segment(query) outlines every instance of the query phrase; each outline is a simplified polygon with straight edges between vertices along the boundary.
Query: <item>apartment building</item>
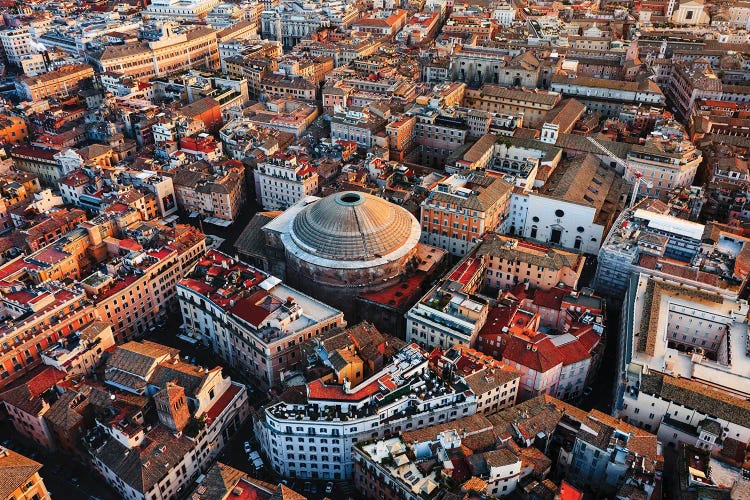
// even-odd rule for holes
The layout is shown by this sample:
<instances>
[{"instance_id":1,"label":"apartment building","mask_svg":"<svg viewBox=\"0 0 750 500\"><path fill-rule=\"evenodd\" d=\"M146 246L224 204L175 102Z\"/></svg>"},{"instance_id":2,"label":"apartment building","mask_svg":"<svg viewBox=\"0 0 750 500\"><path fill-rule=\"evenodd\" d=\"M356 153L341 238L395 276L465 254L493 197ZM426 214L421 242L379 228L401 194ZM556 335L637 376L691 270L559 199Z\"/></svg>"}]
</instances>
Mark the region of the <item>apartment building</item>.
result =
<instances>
[{"instance_id":1,"label":"apartment building","mask_svg":"<svg viewBox=\"0 0 750 500\"><path fill-rule=\"evenodd\" d=\"M722 100L723 90L722 82L714 72L707 60L702 58L691 61L678 61L670 65L666 91L674 104L679 116L686 118L691 114L697 101L702 99L717 100Z\"/></svg>"},{"instance_id":2,"label":"apartment building","mask_svg":"<svg viewBox=\"0 0 750 500\"><path fill-rule=\"evenodd\" d=\"M282 98L300 100L310 102L315 101L317 94L317 86L311 83L306 78L295 76L289 76L274 73L262 76L259 83L259 93L264 95L270 99L277 99Z\"/></svg>"},{"instance_id":3,"label":"apartment building","mask_svg":"<svg viewBox=\"0 0 750 500\"><path fill-rule=\"evenodd\" d=\"M447 250L453 255L460 257L466 255L487 232L493 232L503 225L507 217L513 185L498 176L476 171L465 171L451 176L438 183L421 204L421 217L422 231L420 240L424 243Z\"/></svg>"},{"instance_id":4,"label":"apartment building","mask_svg":"<svg viewBox=\"0 0 750 500\"><path fill-rule=\"evenodd\" d=\"M486 297L493 296L507 287L516 285L547 290L561 283L572 287L576 285L582 271L585 260L581 255L543 247L489 233L477 248L465 257L436 285L416 304L407 312L406 339L421 345L446 349L458 343L472 346L488 319L491 309ZM527 270L524 277L523 269Z\"/></svg>"},{"instance_id":5,"label":"apartment building","mask_svg":"<svg viewBox=\"0 0 750 500\"><path fill-rule=\"evenodd\" d=\"M378 36L394 37L404 26L408 19L408 11L403 9L375 9L366 16L354 21L350 27L354 30Z\"/></svg>"},{"instance_id":6,"label":"apartment building","mask_svg":"<svg viewBox=\"0 0 750 500\"><path fill-rule=\"evenodd\" d=\"M192 164L178 170L173 176L172 180L176 194L177 204L184 213L197 213L204 217L210 222L217 219L221 222L233 222L245 204L246 194L245 167L241 162L234 160L229 160L222 163L206 167L205 163Z\"/></svg>"},{"instance_id":7,"label":"apartment building","mask_svg":"<svg viewBox=\"0 0 750 500\"><path fill-rule=\"evenodd\" d=\"M750 4L747 2L738 2L728 7L728 17L729 25L734 28L750 29Z\"/></svg>"},{"instance_id":8,"label":"apartment building","mask_svg":"<svg viewBox=\"0 0 750 500\"><path fill-rule=\"evenodd\" d=\"M507 367L520 373L519 397L522 401L541 394L550 394L563 400L576 401L580 399L586 386L597 373L604 349L604 301L590 292L578 292L563 286L554 287L548 290L534 289L519 286L501 295L498 305L491 309L487 320L477 336L476 348L484 353L502 361ZM550 336L549 331L560 332Z\"/></svg>"},{"instance_id":9,"label":"apartment building","mask_svg":"<svg viewBox=\"0 0 750 500\"><path fill-rule=\"evenodd\" d=\"M28 135L28 130L26 122L23 118L14 115L2 114L0 117L0 143L7 145L16 145L25 142Z\"/></svg>"},{"instance_id":10,"label":"apartment building","mask_svg":"<svg viewBox=\"0 0 750 500\"><path fill-rule=\"evenodd\" d=\"M476 413L476 400L471 390L459 391L446 385L428 366L428 354L413 343L398 350L378 368L369 370L357 385L346 378L326 377L307 383L301 396L305 400L292 403L283 401L268 406L255 420L254 429L262 448L275 472L287 477L341 480L353 478L355 455L352 449L355 442L377 438L382 438L384 434L420 428L432 424L452 421ZM343 367L357 360L351 358L343 361Z\"/></svg>"},{"instance_id":11,"label":"apartment building","mask_svg":"<svg viewBox=\"0 0 750 500\"><path fill-rule=\"evenodd\" d=\"M119 45L108 45L104 49L89 53L89 59L100 73L115 72L143 80L180 71L188 67L204 67L216 70L219 66L219 53L216 32L208 27L198 27L179 32L172 24L164 23L148 27L143 40Z\"/></svg>"},{"instance_id":12,"label":"apartment building","mask_svg":"<svg viewBox=\"0 0 750 500\"><path fill-rule=\"evenodd\" d=\"M81 289L66 286L61 283L51 281L41 285L30 287L11 279L0 290L0 299L3 315L9 318L0 329L0 339L2 339L2 352L0 356L0 388L6 387L12 382L20 378L32 369L42 364L42 352L69 334L78 330L95 319L96 311ZM16 258L10 267L25 265L24 261ZM9 266L3 267L4 274L9 273Z\"/></svg>"},{"instance_id":13,"label":"apartment building","mask_svg":"<svg viewBox=\"0 0 750 500\"><path fill-rule=\"evenodd\" d=\"M279 279L214 250L207 253L176 287L187 334L210 346L217 356L232 367L242 371L264 386L272 386L280 383L282 372L293 372L304 365L299 346L302 342L334 328L344 326L343 313L285 285Z\"/></svg>"},{"instance_id":14,"label":"apartment building","mask_svg":"<svg viewBox=\"0 0 750 500\"><path fill-rule=\"evenodd\" d=\"M645 144L633 145L627 156L627 161L630 168L624 172L624 179L629 183L634 183L636 172L644 179L654 185L650 188L642 184L639 190L639 196L649 196L662 198L669 192L676 188L691 186L702 159L702 154L689 139L687 133L682 125L675 121L660 120L656 124L654 131L646 138Z\"/></svg>"},{"instance_id":15,"label":"apartment building","mask_svg":"<svg viewBox=\"0 0 750 500\"><path fill-rule=\"evenodd\" d=\"M0 490L0 497L17 500L50 500L51 496L39 472L44 465L17 453L3 446L0 450L0 473L4 479Z\"/></svg>"},{"instance_id":16,"label":"apartment building","mask_svg":"<svg viewBox=\"0 0 750 500\"><path fill-rule=\"evenodd\" d=\"M29 173L34 174L38 177L41 184L48 187L56 187L65 176L81 165L72 165L64 161L61 157L63 152L56 149L23 144L19 144L10 149L10 156L13 160L16 168Z\"/></svg>"},{"instance_id":17,"label":"apartment building","mask_svg":"<svg viewBox=\"0 0 750 500\"><path fill-rule=\"evenodd\" d=\"M173 20L175 19L187 21L199 21L204 19L206 15L220 4L220 0L155 0L145 8L143 13L152 19Z\"/></svg>"},{"instance_id":18,"label":"apartment building","mask_svg":"<svg viewBox=\"0 0 750 500\"><path fill-rule=\"evenodd\" d=\"M478 89L466 89L462 106L488 112L515 115L523 114L525 124L531 128L541 126L547 113L558 104L562 97L558 92L538 90L516 89L507 88L501 85L486 83Z\"/></svg>"},{"instance_id":19,"label":"apartment building","mask_svg":"<svg viewBox=\"0 0 750 500\"><path fill-rule=\"evenodd\" d=\"M390 119L385 128L389 141L389 148L398 155L402 155L409 151L415 140L416 117L412 116L405 115L401 116L395 116Z\"/></svg>"},{"instance_id":20,"label":"apartment building","mask_svg":"<svg viewBox=\"0 0 750 500\"><path fill-rule=\"evenodd\" d=\"M666 101L664 94L655 82L647 78L642 78L637 81L614 80L581 76L559 74L552 77L550 89L566 96L572 97L585 104L588 110L600 112L607 116L617 116L624 106L629 105L656 106L664 106Z\"/></svg>"},{"instance_id":21,"label":"apartment building","mask_svg":"<svg viewBox=\"0 0 750 500\"><path fill-rule=\"evenodd\" d=\"M386 124L386 120L378 114L367 109L348 108L344 111L335 112L331 117L331 139L334 141L354 141L360 148L368 149L376 145L376 133L384 129Z\"/></svg>"},{"instance_id":22,"label":"apartment building","mask_svg":"<svg viewBox=\"0 0 750 500\"><path fill-rule=\"evenodd\" d=\"M293 134L295 138L300 138L312 123L318 118L319 114L317 107L305 102L283 98L271 100L251 106L244 111L245 119L260 129L265 129Z\"/></svg>"},{"instance_id":23,"label":"apartment building","mask_svg":"<svg viewBox=\"0 0 750 500\"><path fill-rule=\"evenodd\" d=\"M486 235L474 255L481 260L486 269L484 281L486 287L502 290L506 290L520 284L536 289L548 290L561 284L572 289L578 289L578 282L587 259L580 254L537 244L532 242L492 233Z\"/></svg>"},{"instance_id":24,"label":"apartment building","mask_svg":"<svg viewBox=\"0 0 750 500\"><path fill-rule=\"evenodd\" d=\"M172 177L158 173L152 170L140 170L116 169L108 171L111 176L109 182L114 187L121 189L125 186L129 186L137 189L141 189L152 194L156 200L159 216L163 217L167 217L176 213L178 208L176 202L175 190Z\"/></svg>"},{"instance_id":25,"label":"apartment building","mask_svg":"<svg viewBox=\"0 0 750 500\"><path fill-rule=\"evenodd\" d=\"M43 369L23 382L10 389L0 393L0 397L15 431L37 445L47 450L54 450L57 444L45 416L60 394L58 383L65 378L65 373L51 367L44 367Z\"/></svg>"},{"instance_id":26,"label":"apartment building","mask_svg":"<svg viewBox=\"0 0 750 500\"><path fill-rule=\"evenodd\" d=\"M664 203L645 200L633 208L622 212L613 226L600 250L595 280L596 288L613 297L623 297L630 284L631 277L641 274L660 277L675 282L694 286L735 300L747 282L748 271L744 265L737 266L731 263L741 259L749 244L746 238L721 230L713 241L703 241L705 229L703 225L669 215L669 209ZM729 268L731 276L717 270L725 267Z\"/></svg>"},{"instance_id":27,"label":"apartment building","mask_svg":"<svg viewBox=\"0 0 750 500\"><path fill-rule=\"evenodd\" d=\"M617 498L647 498L660 487L663 462L655 435L597 411L586 412L549 396L541 396L488 416L475 415L417 430L404 431L398 435L358 442L354 447L355 463L355 484L360 495L367 497L419 499L435 497L438 493L464 495L469 491L495 498L512 494L517 488L547 495L543 486L554 463L556 473L563 479L561 487L551 487L560 494L579 499L582 495L571 483ZM590 472L598 481L586 482L586 475Z\"/></svg>"},{"instance_id":28,"label":"apartment building","mask_svg":"<svg viewBox=\"0 0 750 500\"><path fill-rule=\"evenodd\" d=\"M656 435L597 410L591 410L582 420L572 448L570 465L567 470L566 479L575 486L580 487L591 485L593 489L603 495L617 494L626 483L631 481L640 486L647 496L652 493L661 474L660 467L664 465L659 443ZM637 480L638 474L643 479Z\"/></svg>"},{"instance_id":29,"label":"apartment building","mask_svg":"<svg viewBox=\"0 0 750 500\"><path fill-rule=\"evenodd\" d=\"M114 332L110 323L99 321L94 321L84 327L59 340L41 353L41 358L43 363L71 376L83 376L92 374L98 363L103 353L115 345Z\"/></svg>"},{"instance_id":30,"label":"apartment building","mask_svg":"<svg viewBox=\"0 0 750 500\"><path fill-rule=\"evenodd\" d=\"M438 372L447 380L465 385L476 395L477 413L487 415L501 411L516 404L521 374L511 369L506 365L490 356L464 345L457 344L440 355L436 362Z\"/></svg>"},{"instance_id":31,"label":"apartment building","mask_svg":"<svg viewBox=\"0 0 750 500\"><path fill-rule=\"evenodd\" d=\"M37 222L36 221L21 231L24 236L25 247L30 251L34 252L47 245L73 229L79 224L85 221L87 217L84 211L77 209L69 209L62 208L50 211L47 217L43 218Z\"/></svg>"},{"instance_id":32,"label":"apartment building","mask_svg":"<svg viewBox=\"0 0 750 500\"><path fill-rule=\"evenodd\" d=\"M258 193L258 202L267 210L283 210L296 203L307 196L316 195L319 187L319 180L317 172L307 161L293 154L278 152L259 164L254 172L255 178L256 193Z\"/></svg>"},{"instance_id":33,"label":"apartment building","mask_svg":"<svg viewBox=\"0 0 750 500\"><path fill-rule=\"evenodd\" d=\"M81 284L91 298L95 302L98 316L104 320L112 323L116 340L120 343L144 335L155 322L165 320L167 312L174 307L175 285L181 274L180 262L176 250L166 249L142 251L132 251L121 258L116 258L108 262L108 273L97 271L81 280Z\"/></svg>"},{"instance_id":34,"label":"apartment building","mask_svg":"<svg viewBox=\"0 0 750 500\"><path fill-rule=\"evenodd\" d=\"M73 64L56 69L37 76L31 77L25 76L20 78L16 84L18 93L22 99L33 101L38 101L53 97L59 98L68 96L76 93L79 88L80 82L86 79L94 77L94 68L86 64Z\"/></svg>"},{"instance_id":35,"label":"apartment building","mask_svg":"<svg viewBox=\"0 0 750 500\"><path fill-rule=\"evenodd\" d=\"M205 368L182 361L178 350L148 342L142 343L130 342L116 348L106 365L104 379L107 388L96 391L97 397L91 399L95 426L86 432L83 441L90 455L93 468L124 498L150 500L154 498L170 498L182 491L186 491L202 473L206 471L249 415L249 405L245 386L223 376L220 367ZM144 407L151 403L156 411L147 414Z\"/></svg>"},{"instance_id":36,"label":"apartment building","mask_svg":"<svg viewBox=\"0 0 750 500\"><path fill-rule=\"evenodd\" d=\"M429 467L430 458L434 464L444 459L452 464L460 463L468 473L460 476L464 481L460 487L495 499L510 494L515 490L521 477L522 460L511 448L501 447L486 450L476 444L483 434L491 432L492 423L485 419L469 417L447 424L438 424L416 431L409 431L397 436L354 445L356 465L354 481L358 491L363 495L414 500L425 498L434 498L441 491L449 488L439 485L445 474L436 467ZM461 449L466 450L472 458L464 463L464 458L457 452Z\"/></svg>"},{"instance_id":37,"label":"apartment building","mask_svg":"<svg viewBox=\"0 0 750 500\"><path fill-rule=\"evenodd\" d=\"M14 66L21 66L21 61L27 56L36 53L33 37L27 27L21 27L0 30L0 39L7 61Z\"/></svg>"},{"instance_id":38,"label":"apartment building","mask_svg":"<svg viewBox=\"0 0 750 500\"><path fill-rule=\"evenodd\" d=\"M416 116L417 120L414 129L414 135L416 142L420 147L420 162L427 166L438 168L443 166L448 155L454 150L462 146L469 135L469 128L463 116L445 114L436 108L426 106L419 108L411 108L407 114Z\"/></svg>"},{"instance_id":39,"label":"apartment building","mask_svg":"<svg viewBox=\"0 0 750 500\"><path fill-rule=\"evenodd\" d=\"M618 404L618 416L631 424L656 434L663 446L678 447L681 442L696 447L717 458L729 461L744 460L746 444L750 438L750 423L747 418L750 407L746 399L706 385L701 382L644 369L628 372L628 383Z\"/></svg>"}]
</instances>

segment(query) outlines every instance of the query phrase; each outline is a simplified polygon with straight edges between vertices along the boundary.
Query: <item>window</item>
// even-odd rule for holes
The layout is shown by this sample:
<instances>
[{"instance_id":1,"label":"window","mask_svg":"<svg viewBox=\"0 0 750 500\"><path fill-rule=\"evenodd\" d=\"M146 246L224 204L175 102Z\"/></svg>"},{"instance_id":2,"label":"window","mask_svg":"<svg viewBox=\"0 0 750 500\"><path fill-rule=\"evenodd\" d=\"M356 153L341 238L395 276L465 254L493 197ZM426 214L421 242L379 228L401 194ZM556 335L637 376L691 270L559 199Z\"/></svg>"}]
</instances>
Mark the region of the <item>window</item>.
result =
<instances>
[{"instance_id":1,"label":"window","mask_svg":"<svg viewBox=\"0 0 750 500\"><path fill-rule=\"evenodd\" d=\"M559 209L558 208L555 212L556 217L560 218L564 216L565 214L563 210Z\"/></svg>"}]
</instances>

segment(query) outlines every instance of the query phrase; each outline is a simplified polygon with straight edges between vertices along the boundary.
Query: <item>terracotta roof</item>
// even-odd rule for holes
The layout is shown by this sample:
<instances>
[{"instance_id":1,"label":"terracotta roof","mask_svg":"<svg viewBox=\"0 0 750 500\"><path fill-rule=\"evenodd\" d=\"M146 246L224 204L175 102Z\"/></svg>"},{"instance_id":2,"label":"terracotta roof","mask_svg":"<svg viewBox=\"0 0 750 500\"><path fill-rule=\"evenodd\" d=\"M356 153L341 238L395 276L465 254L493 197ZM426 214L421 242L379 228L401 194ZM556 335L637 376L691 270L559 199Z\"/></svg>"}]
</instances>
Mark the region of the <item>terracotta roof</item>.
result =
<instances>
[{"instance_id":1,"label":"terracotta roof","mask_svg":"<svg viewBox=\"0 0 750 500\"><path fill-rule=\"evenodd\" d=\"M194 398L208 377L209 372L202 370L204 368L179 360L176 357L175 362L163 363L158 364L149 380L150 384L163 388L167 387L168 383L173 382L177 384L184 389L187 397ZM221 367L216 367L210 371L221 370Z\"/></svg>"},{"instance_id":2,"label":"terracotta roof","mask_svg":"<svg viewBox=\"0 0 750 500\"><path fill-rule=\"evenodd\" d=\"M486 417L480 414L476 414L451 422L447 422L438 424L420 429L403 431L402 440L406 443L433 441L437 435L444 431L455 430L463 437L484 432L493 428L492 422Z\"/></svg>"},{"instance_id":3,"label":"terracotta roof","mask_svg":"<svg viewBox=\"0 0 750 500\"><path fill-rule=\"evenodd\" d=\"M559 102L556 106L547 113L544 118L545 123L557 124L559 127L559 132L567 133L571 131L576 122L582 117L586 110L586 106L576 99L570 98Z\"/></svg>"},{"instance_id":4,"label":"terracotta roof","mask_svg":"<svg viewBox=\"0 0 750 500\"><path fill-rule=\"evenodd\" d=\"M486 491L488 484L487 482L473 475L471 478L461 485L461 490L465 492L469 492L471 491L479 493L483 493Z\"/></svg>"},{"instance_id":5,"label":"terracotta roof","mask_svg":"<svg viewBox=\"0 0 750 500\"><path fill-rule=\"evenodd\" d=\"M143 445L129 450L116 439L112 438L100 448L91 452L120 479L138 492L145 493L170 473L175 465L179 463L195 444L185 436L176 438L168 428L158 425L149 432L144 439Z\"/></svg>"},{"instance_id":6,"label":"terracotta roof","mask_svg":"<svg viewBox=\"0 0 750 500\"><path fill-rule=\"evenodd\" d=\"M46 402L41 396L54 387L57 383L65 378L66 374L52 367L45 367L43 370L25 382L0 394L0 399L31 415L40 415L45 406Z\"/></svg>"},{"instance_id":7,"label":"terracotta roof","mask_svg":"<svg viewBox=\"0 0 750 500\"><path fill-rule=\"evenodd\" d=\"M723 391L715 389L701 382L683 378L678 378L654 373L642 375L642 391L690 408L705 414L711 415L750 429L750 401L730 395Z\"/></svg>"},{"instance_id":8,"label":"terracotta roof","mask_svg":"<svg viewBox=\"0 0 750 500\"><path fill-rule=\"evenodd\" d=\"M565 413L562 409L556 406L557 400L553 398L548 399L543 396L539 396L485 417L492 423L496 434L503 439L509 439L518 435L525 440L532 439L540 432L545 432L548 436L552 434L558 423Z\"/></svg>"},{"instance_id":9,"label":"terracotta roof","mask_svg":"<svg viewBox=\"0 0 750 500\"><path fill-rule=\"evenodd\" d=\"M545 269L558 270L568 267L575 269L581 257L575 253L534 244L518 240L516 245L511 247L507 243L513 239L493 233L486 233L482 244L477 251L477 256L491 255L500 259L514 262L519 260L534 266L540 266Z\"/></svg>"},{"instance_id":10,"label":"terracotta roof","mask_svg":"<svg viewBox=\"0 0 750 500\"><path fill-rule=\"evenodd\" d=\"M68 431L77 427L83 422L83 417L82 413L87 406L87 396L75 390L68 389L62 394L58 400L53 403L43 417L59 429ZM84 398L84 402L79 400Z\"/></svg>"},{"instance_id":11,"label":"terracotta roof","mask_svg":"<svg viewBox=\"0 0 750 500\"><path fill-rule=\"evenodd\" d=\"M522 467L533 467L533 473L542 478L551 467L553 461L545 455L542 451L532 446L532 447L519 448L518 455L522 462Z\"/></svg>"},{"instance_id":12,"label":"terracotta roof","mask_svg":"<svg viewBox=\"0 0 750 500\"><path fill-rule=\"evenodd\" d=\"M465 377L466 383L473 392L478 395L491 391L512 381L520 378L520 374L510 370L500 369L485 368Z\"/></svg>"},{"instance_id":13,"label":"terracotta roof","mask_svg":"<svg viewBox=\"0 0 750 500\"><path fill-rule=\"evenodd\" d=\"M215 108L217 109L220 107L220 103L214 99L209 97L205 97L181 108L180 109L181 113L189 117L196 117Z\"/></svg>"},{"instance_id":14,"label":"terracotta roof","mask_svg":"<svg viewBox=\"0 0 750 500\"><path fill-rule=\"evenodd\" d=\"M12 450L0 447L0 498L11 498L11 494L25 483L42 468L42 464L17 453Z\"/></svg>"},{"instance_id":15,"label":"terracotta roof","mask_svg":"<svg viewBox=\"0 0 750 500\"><path fill-rule=\"evenodd\" d=\"M485 452L484 457L490 467L501 467L511 465L520 461L518 456L507 448L501 448L501 449Z\"/></svg>"},{"instance_id":16,"label":"terracotta roof","mask_svg":"<svg viewBox=\"0 0 750 500\"><path fill-rule=\"evenodd\" d=\"M530 90L512 89L496 84L486 84L482 86L481 91L484 95L498 98L529 102L553 106L560 100L561 96L557 93L551 93L539 90Z\"/></svg>"},{"instance_id":17,"label":"terracotta roof","mask_svg":"<svg viewBox=\"0 0 750 500\"><path fill-rule=\"evenodd\" d=\"M503 358L511 362L519 364L539 373L543 373L553 369L559 365L562 365L564 360L557 348L547 336L543 334L539 334L530 341L512 335L508 337L508 342L503 353Z\"/></svg>"}]
</instances>

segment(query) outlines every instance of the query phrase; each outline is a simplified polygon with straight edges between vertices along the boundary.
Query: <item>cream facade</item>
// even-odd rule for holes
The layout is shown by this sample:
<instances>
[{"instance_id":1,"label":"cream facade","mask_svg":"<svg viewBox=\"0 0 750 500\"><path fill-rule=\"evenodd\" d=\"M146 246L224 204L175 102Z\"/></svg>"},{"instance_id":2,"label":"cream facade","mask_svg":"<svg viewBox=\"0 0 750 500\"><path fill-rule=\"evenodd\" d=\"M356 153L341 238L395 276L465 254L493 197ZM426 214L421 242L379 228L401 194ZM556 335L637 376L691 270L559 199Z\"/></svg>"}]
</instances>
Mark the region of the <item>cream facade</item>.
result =
<instances>
[{"instance_id":1,"label":"cream facade","mask_svg":"<svg viewBox=\"0 0 750 500\"><path fill-rule=\"evenodd\" d=\"M202 262L202 267L208 266L212 273L230 275L230 269L247 277L243 283L226 288L223 293L230 293L230 299L221 297L206 275L201 275L196 268L176 285L186 333L210 346L216 355L234 368L242 371L264 386L269 387L279 383L283 373L300 369L302 361L300 346L302 342L329 330L347 325L341 312L287 286L276 278L218 252L210 251Z\"/></svg>"},{"instance_id":2,"label":"cream facade","mask_svg":"<svg viewBox=\"0 0 750 500\"><path fill-rule=\"evenodd\" d=\"M107 46L101 53L90 54L90 59L100 72L113 72L129 75L139 79L147 79L184 70L187 67L207 67L211 69L219 69L219 51L216 31L206 27L199 27L183 32L176 32L170 26L162 27L162 37L155 41L147 41L115 46Z\"/></svg>"},{"instance_id":3,"label":"cream facade","mask_svg":"<svg viewBox=\"0 0 750 500\"><path fill-rule=\"evenodd\" d=\"M317 194L318 190L318 175L314 168L294 155L289 155L282 153L278 153L267 160L259 164L255 172L256 191L259 195L259 203L267 210L283 210L296 203L305 197Z\"/></svg>"}]
</instances>

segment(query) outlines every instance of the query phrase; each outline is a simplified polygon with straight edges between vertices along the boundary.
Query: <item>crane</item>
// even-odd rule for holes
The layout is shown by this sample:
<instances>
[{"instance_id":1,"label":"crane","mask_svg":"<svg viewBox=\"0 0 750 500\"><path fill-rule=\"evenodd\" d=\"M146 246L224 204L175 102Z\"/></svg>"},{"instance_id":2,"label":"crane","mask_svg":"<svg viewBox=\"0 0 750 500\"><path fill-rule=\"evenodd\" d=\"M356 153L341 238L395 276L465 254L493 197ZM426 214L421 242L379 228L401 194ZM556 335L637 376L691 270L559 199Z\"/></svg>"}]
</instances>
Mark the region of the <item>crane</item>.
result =
<instances>
[{"instance_id":1,"label":"crane","mask_svg":"<svg viewBox=\"0 0 750 500\"><path fill-rule=\"evenodd\" d=\"M612 160L622 168L633 176L633 190L632 190L629 203L628 208L632 208L637 199L641 184L645 184L648 189L653 189L653 183L643 177L643 173L641 171L633 169L628 162L623 160L618 157L593 137L590 136L586 138L598 149L607 155Z\"/></svg>"}]
</instances>

